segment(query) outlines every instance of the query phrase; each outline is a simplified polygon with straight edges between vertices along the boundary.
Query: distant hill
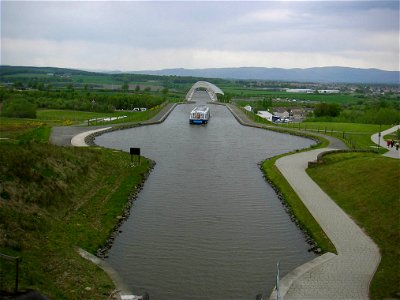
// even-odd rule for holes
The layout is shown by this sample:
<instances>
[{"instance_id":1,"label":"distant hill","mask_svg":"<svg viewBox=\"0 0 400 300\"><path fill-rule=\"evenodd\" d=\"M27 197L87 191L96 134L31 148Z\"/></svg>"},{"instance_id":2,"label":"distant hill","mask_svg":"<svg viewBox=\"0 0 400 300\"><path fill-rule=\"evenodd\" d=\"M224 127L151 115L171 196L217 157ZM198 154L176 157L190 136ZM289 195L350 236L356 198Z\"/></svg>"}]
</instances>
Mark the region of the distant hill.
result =
<instances>
[{"instance_id":1,"label":"distant hill","mask_svg":"<svg viewBox=\"0 0 400 300\"><path fill-rule=\"evenodd\" d=\"M133 71L126 72L122 71L88 71L72 69L51 67L10 66L0 65L0 78L7 75L38 74L52 73L57 74L82 75L112 75L119 76L122 74L141 74L155 76L174 76L204 78L236 79L245 80L285 81L291 82L352 83L400 84L400 72L396 71L387 71L376 69L363 69L344 67L321 67L302 69L298 68L294 69L251 67L226 68L188 69L181 68L173 69Z\"/></svg>"},{"instance_id":2,"label":"distant hill","mask_svg":"<svg viewBox=\"0 0 400 300\"><path fill-rule=\"evenodd\" d=\"M182 69L184 68L173 69L136 71L131 73L136 73L154 75L167 75L186 76L229 79L242 79L284 81L307 82L325 82L348 83L368 83L391 84L400 84L400 72L396 71L387 71L376 69L364 69L344 67L319 67L303 69L298 68L292 69L253 67L241 67L239 68L218 68L196 69Z\"/></svg>"}]
</instances>

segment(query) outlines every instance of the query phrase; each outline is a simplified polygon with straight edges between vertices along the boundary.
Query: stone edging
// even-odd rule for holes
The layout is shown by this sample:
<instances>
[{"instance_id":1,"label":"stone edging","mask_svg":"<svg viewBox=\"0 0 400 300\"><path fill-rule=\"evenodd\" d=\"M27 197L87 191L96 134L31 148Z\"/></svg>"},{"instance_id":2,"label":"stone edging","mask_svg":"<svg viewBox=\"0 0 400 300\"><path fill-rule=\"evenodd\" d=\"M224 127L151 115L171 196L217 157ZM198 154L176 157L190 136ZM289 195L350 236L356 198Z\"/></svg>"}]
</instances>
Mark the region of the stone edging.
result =
<instances>
[{"instance_id":1,"label":"stone edging","mask_svg":"<svg viewBox=\"0 0 400 300\"><path fill-rule=\"evenodd\" d=\"M308 162L308 167L311 168L324 163L324 159L323 161L324 156L335 153L344 153L359 152L363 152L376 153L376 151L374 150L367 150L359 149L361 150L351 149L345 149L347 150L342 149L340 150L331 150L323 152L317 155L317 159L314 161L312 161Z\"/></svg>"},{"instance_id":2,"label":"stone edging","mask_svg":"<svg viewBox=\"0 0 400 300\"><path fill-rule=\"evenodd\" d=\"M142 299L142 297L133 295L131 293L122 280L118 274L108 263L101 259L95 256L81 248L77 248L77 251L80 256L92 262L101 268L105 272L106 272L113 282L117 290L113 292L115 297L118 299L126 299L137 300ZM115 299L114 297L109 299Z\"/></svg>"},{"instance_id":3,"label":"stone edging","mask_svg":"<svg viewBox=\"0 0 400 300\"><path fill-rule=\"evenodd\" d=\"M102 135L102 134L114 131L127 129L142 126L159 124L165 121L165 120L173 110L179 104L175 103L171 107L160 119L155 121L150 122L132 123L134 124L121 125L112 127L106 130L90 133L90 134L86 136L84 140L87 145L92 146L97 146L94 142L95 138L98 136Z\"/></svg>"},{"instance_id":4,"label":"stone edging","mask_svg":"<svg viewBox=\"0 0 400 300\"><path fill-rule=\"evenodd\" d=\"M325 263L338 255L330 252L324 254L315 258L309 262L305 263L293 270L285 276L279 282L280 289L279 293L280 297L279 299L283 299L293 283L304 274L308 272L318 266ZM271 300L277 300L277 291L275 287L269 298Z\"/></svg>"}]
</instances>

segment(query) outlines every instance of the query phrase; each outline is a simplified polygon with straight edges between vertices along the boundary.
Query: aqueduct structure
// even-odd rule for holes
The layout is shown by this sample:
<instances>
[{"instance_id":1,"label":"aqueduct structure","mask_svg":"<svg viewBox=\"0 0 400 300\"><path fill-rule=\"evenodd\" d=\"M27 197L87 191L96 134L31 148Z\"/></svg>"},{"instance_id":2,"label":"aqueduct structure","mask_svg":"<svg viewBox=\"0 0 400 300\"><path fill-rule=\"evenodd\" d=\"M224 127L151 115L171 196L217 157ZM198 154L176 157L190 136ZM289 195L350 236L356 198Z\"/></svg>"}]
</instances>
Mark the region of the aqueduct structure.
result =
<instances>
[{"instance_id":1,"label":"aqueduct structure","mask_svg":"<svg viewBox=\"0 0 400 300\"><path fill-rule=\"evenodd\" d=\"M215 94L220 94L224 95L224 92L219 88L215 85L211 83L204 81L198 81L192 86L188 93L187 92L186 99L187 101L191 101L194 93L196 89L202 88L206 90L212 101L217 101L217 95Z\"/></svg>"}]
</instances>

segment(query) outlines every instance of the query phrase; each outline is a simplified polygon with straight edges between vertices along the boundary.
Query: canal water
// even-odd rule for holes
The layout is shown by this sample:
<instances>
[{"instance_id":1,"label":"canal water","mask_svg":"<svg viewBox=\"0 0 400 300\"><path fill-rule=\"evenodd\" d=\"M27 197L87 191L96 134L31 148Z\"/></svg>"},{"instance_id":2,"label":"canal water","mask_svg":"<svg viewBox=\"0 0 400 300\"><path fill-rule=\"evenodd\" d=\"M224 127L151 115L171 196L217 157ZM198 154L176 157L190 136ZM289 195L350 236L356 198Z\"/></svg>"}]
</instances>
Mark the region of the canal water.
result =
<instances>
[{"instance_id":1,"label":"canal water","mask_svg":"<svg viewBox=\"0 0 400 300\"><path fill-rule=\"evenodd\" d=\"M140 127L108 133L95 138L96 145L128 151L130 147L141 147L141 154L152 159L157 163L134 204L129 219L123 224L107 259L135 294L148 292L152 300L229 299L254 299L257 294L269 294L275 283L276 263L280 260L281 276L316 256L308 250L308 246L302 233L289 218L273 189L265 181L257 164L263 160L281 153L310 146L314 142L303 138L240 125L225 106L210 104L211 118L207 125L189 125L189 114L195 104L178 105L163 124ZM198 91L193 98L200 103L208 99L205 92Z\"/></svg>"}]
</instances>

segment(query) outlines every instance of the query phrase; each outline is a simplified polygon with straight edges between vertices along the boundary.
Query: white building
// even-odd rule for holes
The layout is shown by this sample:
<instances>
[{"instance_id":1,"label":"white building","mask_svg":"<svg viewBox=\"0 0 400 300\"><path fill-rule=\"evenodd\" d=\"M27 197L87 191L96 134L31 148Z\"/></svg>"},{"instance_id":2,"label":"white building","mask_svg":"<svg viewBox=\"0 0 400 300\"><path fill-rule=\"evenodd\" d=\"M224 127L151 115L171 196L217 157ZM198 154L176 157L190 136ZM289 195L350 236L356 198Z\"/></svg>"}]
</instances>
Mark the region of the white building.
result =
<instances>
[{"instance_id":1,"label":"white building","mask_svg":"<svg viewBox=\"0 0 400 300\"><path fill-rule=\"evenodd\" d=\"M340 90L333 89L330 89L326 90L318 90L318 93L327 94L333 94L340 93Z\"/></svg>"},{"instance_id":2,"label":"white building","mask_svg":"<svg viewBox=\"0 0 400 300\"><path fill-rule=\"evenodd\" d=\"M286 89L286 92L291 93L314 93L314 90L312 89Z\"/></svg>"},{"instance_id":3,"label":"white building","mask_svg":"<svg viewBox=\"0 0 400 300\"><path fill-rule=\"evenodd\" d=\"M246 105L244 108L246 111L253 112L253 108L249 105Z\"/></svg>"},{"instance_id":4,"label":"white building","mask_svg":"<svg viewBox=\"0 0 400 300\"><path fill-rule=\"evenodd\" d=\"M258 111L257 115L261 117L262 118L266 119L271 122L272 122L272 116L273 116L270 112L266 111Z\"/></svg>"}]
</instances>

